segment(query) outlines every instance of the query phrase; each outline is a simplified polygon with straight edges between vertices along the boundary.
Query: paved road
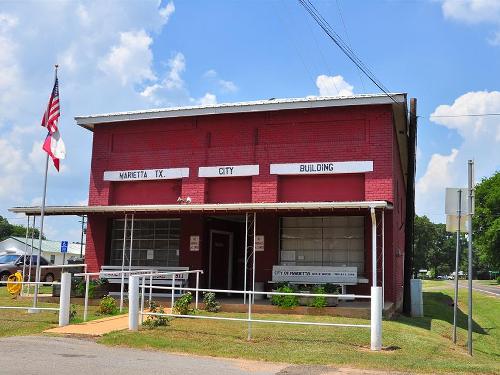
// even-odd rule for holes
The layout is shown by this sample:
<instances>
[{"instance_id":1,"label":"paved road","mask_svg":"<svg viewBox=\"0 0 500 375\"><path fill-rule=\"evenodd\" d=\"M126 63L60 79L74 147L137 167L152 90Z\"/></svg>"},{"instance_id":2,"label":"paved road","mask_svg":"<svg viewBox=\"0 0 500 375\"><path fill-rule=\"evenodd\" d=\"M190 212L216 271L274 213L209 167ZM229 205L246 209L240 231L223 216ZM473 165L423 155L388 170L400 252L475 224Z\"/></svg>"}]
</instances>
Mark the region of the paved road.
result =
<instances>
[{"instance_id":1,"label":"paved road","mask_svg":"<svg viewBox=\"0 0 500 375\"><path fill-rule=\"evenodd\" d=\"M28 336L24 337L11 337L0 339L0 374L47 375L61 374L82 375L96 374L103 375L140 375L144 374L153 375L185 374L208 375L242 375L246 374L259 375L329 375L333 374L354 375L364 374L375 375L387 374L387 372L366 371L344 368L340 369L324 366L293 366L281 364L251 361L235 360L175 354L116 347L107 347L89 340L61 337L37 336Z\"/></svg>"},{"instance_id":2,"label":"paved road","mask_svg":"<svg viewBox=\"0 0 500 375\"><path fill-rule=\"evenodd\" d=\"M473 290L474 290L490 295L497 297L497 298L500 297L500 287L493 285L483 285L478 282L479 281L473 280ZM463 288L467 288L468 286L466 281L459 281L459 287Z\"/></svg>"}]
</instances>

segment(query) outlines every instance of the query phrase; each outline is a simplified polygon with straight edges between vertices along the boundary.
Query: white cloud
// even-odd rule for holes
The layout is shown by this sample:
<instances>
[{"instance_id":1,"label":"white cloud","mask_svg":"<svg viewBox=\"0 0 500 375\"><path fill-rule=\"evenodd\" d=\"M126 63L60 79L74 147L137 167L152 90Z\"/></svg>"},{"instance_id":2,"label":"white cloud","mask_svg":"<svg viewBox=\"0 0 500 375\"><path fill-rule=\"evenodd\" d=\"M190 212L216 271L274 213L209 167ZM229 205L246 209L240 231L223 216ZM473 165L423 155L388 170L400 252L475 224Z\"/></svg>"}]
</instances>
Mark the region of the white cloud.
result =
<instances>
[{"instance_id":1,"label":"white cloud","mask_svg":"<svg viewBox=\"0 0 500 375\"><path fill-rule=\"evenodd\" d=\"M233 81L227 80L220 78L216 70L212 69L208 69L203 75L203 79L204 78L213 83L215 87L219 90L224 93L233 93L239 90L237 86Z\"/></svg>"},{"instance_id":2,"label":"white cloud","mask_svg":"<svg viewBox=\"0 0 500 375\"><path fill-rule=\"evenodd\" d=\"M444 193L446 187L453 187L466 186L467 176L467 160L475 159L475 175L477 180L490 175L495 171L500 169L500 124L498 116L460 116L464 114L477 114L500 113L500 91L480 91L476 92L469 92L459 97L450 105L439 105L431 115L430 120L436 124L457 132L463 141L458 148L453 148L449 155L433 154L422 177L416 183L416 205L417 213L434 215L435 219L444 220Z\"/></svg>"},{"instance_id":3,"label":"white cloud","mask_svg":"<svg viewBox=\"0 0 500 375\"><path fill-rule=\"evenodd\" d=\"M170 69L168 73L166 78L163 83L166 88L171 90L172 89L180 89L184 87L184 82L180 75L185 71L186 65L185 58L182 53L178 52L168 61L168 65Z\"/></svg>"},{"instance_id":4,"label":"white cloud","mask_svg":"<svg viewBox=\"0 0 500 375\"><path fill-rule=\"evenodd\" d=\"M207 92L203 97L198 100L199 104L204 105L213 105L217 104L217 100L216 95L215 95L211 93Z\"/></svg>"},{"instance_id":5,"label":"white cloud","mask_svg":"<svg viewBox=\"0 0 500 375\"><path fill-rule=\"evenodd\" d=\"M316 80L316 85L319 91L320 96L349 96L353 95L353 89L354 87L344 80L344 79L341 75L331 76L323 75L319 75Z\"/></svg>"},{"instance_id":6,"label":"white cloud","mask_svg":"<svg viewBox=\"0 0 500 375\"><path fill-rule=\"evenodd\" d=\"M219 80L219 84L223 92L235 92L239 89L238 88L234 82L220 79L222 80Z\"/></svg>"},{"instance_id":7,"label":"white cloud","mask_svg":"<svg viewBox=\"0 0 500 375\"><path fill-rule=\"evenodd\" d=\"M164 8L160 8L159 10L159 14L162 20L163 24L166 24L169 20L171 15L173 14L175 10L175 6L173 2L169 2Z\"/></svg>"},{"instance_id":8,"label":"white cloud","mask_svg":"<svg viewBox=\"0 0 500 375\"><path fill-rule=\"evenodd\" d=\"M217 77L217 72L213 69L208 69L203 75L204 78L213 79Z\"/></svg>"},{"instance_id":9,"label":"white cloud","mask_svg":"<svg viewBox=\"0 0 500 375\"><path fill-rule=\"evenodd\" d=\"M118 45L113 46L108 54L99 64L100 69L106 73L119 79L122 85L129 83L140 83L146 80L152 80L156 79L152 69L153 55L150 47L153 41L151 37L143 30L139 31L120 32L120 41Z\"/></svg>"},{"instance_id":10,"label":"white cloud","mask_svg":"<svg viewBox=\"0 0 500 375\"><path fill-rule=\"evenodd\" d=\"M500 31L495 31L492 36L487 39L488 43L493 46L500 46Z\"/></svg>"},{"instance_id":11,"label":"white cloud","mask_svg":"<svg viewBox=\"0 0 500 375\"><path fill-rule=\"evenodd\" d=\"M445 18L472 24L484 22L500 23L500 1L496 0L444 0L442 4L442 10Z\"/></svg>"}]
</instances>

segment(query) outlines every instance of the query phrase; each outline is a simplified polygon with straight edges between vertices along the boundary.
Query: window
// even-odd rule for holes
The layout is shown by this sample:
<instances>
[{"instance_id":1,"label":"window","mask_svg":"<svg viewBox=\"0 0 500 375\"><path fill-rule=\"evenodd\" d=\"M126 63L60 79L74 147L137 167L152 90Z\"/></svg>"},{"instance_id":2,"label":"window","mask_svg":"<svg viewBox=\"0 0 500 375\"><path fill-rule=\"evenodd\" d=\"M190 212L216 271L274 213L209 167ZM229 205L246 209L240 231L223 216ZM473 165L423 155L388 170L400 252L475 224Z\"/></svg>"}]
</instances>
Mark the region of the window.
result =
<instances>
[{"instance_id":1,"label":"window","mask_svg":"<svg viewBox=\"0 0 500 375\"><path fill-rule=\"evenodd\" d=\"M180 219L135 219L134 226L132 250L132 266L147 266L170 267L178 266L179 253L180 223ZM122 265L124 220L113 220L110 261L110 265ZM131 221L127 220L127 225L125 249L125 265L129 265L130 244L131 232Z\"/></svg>"},{"instance_id":2,"label":"window","mask_svg":"<svg viewBox=\"0 0 500 375\"><path fill-rule=\"evenodd\" d=\"M281 219L281 228L280 255L281 265L314 266L356 266L359 274L364 271L364 216L331 216L329 217L285 217Z\"/></svg>"},{"instance_id":3,"label":"window","mask_svg":"<svg viewBox=\"0 0 500 375\"><path fill-rule=\"evenodd\" d=\"M55 255L53 254L51 255L50 256L50 262L51 264L55 264Z\"/></svg>"}]
</instances>

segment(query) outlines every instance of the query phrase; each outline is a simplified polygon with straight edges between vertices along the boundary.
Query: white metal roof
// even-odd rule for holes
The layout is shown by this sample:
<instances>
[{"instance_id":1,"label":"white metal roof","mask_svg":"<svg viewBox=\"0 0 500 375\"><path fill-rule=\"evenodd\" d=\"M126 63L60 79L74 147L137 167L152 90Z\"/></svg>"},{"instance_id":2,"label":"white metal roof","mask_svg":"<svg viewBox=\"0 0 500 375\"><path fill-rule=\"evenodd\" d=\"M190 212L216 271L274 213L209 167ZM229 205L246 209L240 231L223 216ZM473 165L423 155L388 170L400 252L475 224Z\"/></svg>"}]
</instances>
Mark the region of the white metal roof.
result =
<instances>
[{"instance_id":1,"label":"white metal roof","mask_svg":"<svg viewBox=\"0 0 500 375\"><path fill-rule=\"evenodd\" d=\"M42 240L42 252L60 253L61 241L49 240ZM25 244L31 247L31 239L30 237L26 243L26 237L20 237L12 236L2 241L15 241L22 245L21 248L14 248L19 252L24 253ZM80 254L80 243L76 243L69 242L68 247L67 254ZM35 239L33 243L33 248L38 250L39 240ZM85 244L83 244L82 249L83 254L85 254Z\"/></svg>"},{"instance_id":2,"label":"white metal roof","mask_svg":"<svg viewBox=\"0 0 500 375\"><path fill-rule=\"evenodd\" d=\"M275 203L240 203L218 204L184 204L162 205L131 205L109 206L49 206L45 207L45 215L76 215L99 214L153 213L171 213L175 214L186 213L241 213L248 212L277 211L287 212L294 211L321 210L350 209L385 208L391 209L392 205L384 201L351 201L347 202L294 202L287 203L283 202ZM8 210L14 213L23 213L27 215L40 215L40 206L32 207L15 207Z\"/></svg>"},{"instance_id":3,"label":"white metal roof","mask_svg":"<svg viewBox=\"0 0 500 375\"><path fill-rule=\"evenodd\" d=\"M164 108L90 115L86 116L76 116L75 119L77 124L90 130L92 130L95 124L128 121L193 116L251 112L274 111L281 110L347 106L364 105L397 104L406 105L406 94L402 93L390 93L389 96L385 94L364 94L348 96L342 96L328 97L320 96L312 96L300 98L291 98L275 99L208 105L191 106Z\"/></svg>"}]
</instances>

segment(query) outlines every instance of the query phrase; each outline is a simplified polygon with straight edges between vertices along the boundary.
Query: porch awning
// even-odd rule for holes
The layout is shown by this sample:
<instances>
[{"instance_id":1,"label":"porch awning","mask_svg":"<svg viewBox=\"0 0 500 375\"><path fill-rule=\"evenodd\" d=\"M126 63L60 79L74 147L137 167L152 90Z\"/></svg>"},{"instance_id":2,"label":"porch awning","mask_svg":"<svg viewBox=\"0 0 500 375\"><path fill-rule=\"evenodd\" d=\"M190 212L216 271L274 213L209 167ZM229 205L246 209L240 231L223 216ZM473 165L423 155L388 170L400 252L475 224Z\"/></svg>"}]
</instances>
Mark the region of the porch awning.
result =
<instances>
[{"instance_id":1,"label":"porch awning","mask_svg":"<svg viewBox=\"0 0 500 375\"><path fill-rule=\"evenodd\" d=\"M52 216L100 214L121 214L162 213L172 214L193 213L234 213L259 212L288 212L292 211L296 212L313 210L314 211L330 211L338 209L392 209L392 204L385 201L362 201L352 202L299 202L259 203L240 203L218 204L185 204L163 205L120 205L98 206L45 206L45 215ZM33 206L31 207L14 207L9 209L10 212L19 213L31 216L40 216L41 206Z\"/></svg>"}]
</instances>

